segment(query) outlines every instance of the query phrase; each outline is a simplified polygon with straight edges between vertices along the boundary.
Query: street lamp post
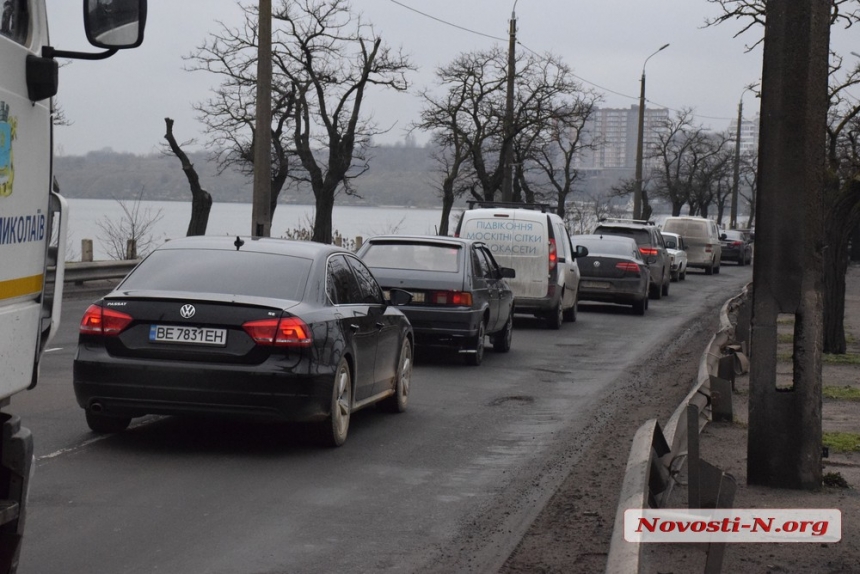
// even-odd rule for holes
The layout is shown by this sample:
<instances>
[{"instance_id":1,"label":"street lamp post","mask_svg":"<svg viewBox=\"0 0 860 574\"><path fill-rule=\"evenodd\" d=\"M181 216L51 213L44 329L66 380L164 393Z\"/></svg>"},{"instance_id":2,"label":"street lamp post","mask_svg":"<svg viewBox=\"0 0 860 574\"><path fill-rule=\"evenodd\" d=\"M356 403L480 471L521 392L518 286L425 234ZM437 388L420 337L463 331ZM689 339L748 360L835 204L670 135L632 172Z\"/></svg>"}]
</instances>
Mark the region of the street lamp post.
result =
<instances>
[{"instance_id":1,"label":"street lamp post","mask_svg":"<svg viewBox=\"0 0 860 574\"><path fill-rule=\"evenodd\" d=\"M747 86L742 92L739 102L736 132L734 162L734 166L730 226L731 229L737 229L738 201L739 186L740 166L741 130L743 111L743 97L746 92L751 90L753 86Z\"/></svg>"},{"instance_id":2,"label":"street lamp post","mask_svg":"<svg viewBox=\"0 0 860 574\"><path fill-rule=\"evenodd\" d=\"M251 235L269 237L271 228L271 211L270 207L271 189L271 102L272 60L271 56L272 18L271 0L260 0L259 5L257 80L255 130L253 141L254 172Z\"/></svg>"},{"instance_id":3,"label":"street lamp post","mask_svg":"<svg viewBox=\"0 0 860 574\"><path fill-rule=\"evenodd\" d=\"M506 85L506 101L504 121L503 159L504 163L501 192L502 202L511 202L513 198L513 176L512 172L513 156L513 143L512 138L515 77L515 68L516 22L515 10L518 0L515 0L509 24L509 43Z\"/></svg>"},{"instance_id":4,"label":"street lamp post","mask_svg":"<svg viewBox=\"0 0 860 574\"><path fill-rule=\"evenodd\" d=\"M634 205L634 219L640 219L642 216L642 177L643 163L644 131L645 91L645 67L649 59L670 45L667 43L646 58L643 64L640 85L639 113L638 118L638 131L635 172Z\"/></svg>"}]
</instances>

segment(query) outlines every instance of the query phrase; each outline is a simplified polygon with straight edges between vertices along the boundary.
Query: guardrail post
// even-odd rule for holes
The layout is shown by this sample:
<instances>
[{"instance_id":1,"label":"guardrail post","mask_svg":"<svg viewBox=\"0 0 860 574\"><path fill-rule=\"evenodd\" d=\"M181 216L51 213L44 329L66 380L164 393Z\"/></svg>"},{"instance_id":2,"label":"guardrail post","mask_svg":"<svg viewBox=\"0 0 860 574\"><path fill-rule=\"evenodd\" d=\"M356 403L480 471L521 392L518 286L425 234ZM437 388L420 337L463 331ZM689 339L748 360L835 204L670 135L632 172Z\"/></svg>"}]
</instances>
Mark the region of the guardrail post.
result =
<instances>
[{"instance_id":1,"label":"guardrail post","mask_svg":"<svg viewBox=\"0 0 860 574\"><path fill-rule=\"evenodd\" d=\"M361 236L356 236L355 239L355 250L358 251L361 247L363 244L363 237Z\"/></svg>"},{"instance_id":2,"label":"guardrail post","mask_svg":"<svg viewBox=\"0 0 860 574\"><path fill-rule=\"evenodd\" d=\"M136 240L130 238L127 242L125 257L126 261L127 260L137 259L137 251Z\"/></svg>"},{"instance_id":3,"label":"guardrail post","mask_svg":"<svg viewBox=\"0 0 860 574\"><path fill-rule=\"evenodd\" d=\"M90 239L82 239L81 244L81 262L93 262L93 241Z\"/></svg>"},{"instance_id":4,"label":"guardrail post","mask_svg":"<svg viewBox=\"0 0 860 574\"><path fill-rule=\"evenodd\" d=\"M712 420L716 422L733 422L733 408L732 399L733 383L720 377L711 375L709 379L712 416Z\"/></svg>"},{"instance_id":5,"label":"guardrail post","mask_svg":"<svg viewBox=\"0 0 860 574\"><path fill-rule=\"evenodd\" d=\"M700 508L701 501L700 478L699 424L699 408L694 404L688 403L686 411L687 417L687 461L686 459L688 474L688 507L692 509Z\"/></svg>"}]
</instances>

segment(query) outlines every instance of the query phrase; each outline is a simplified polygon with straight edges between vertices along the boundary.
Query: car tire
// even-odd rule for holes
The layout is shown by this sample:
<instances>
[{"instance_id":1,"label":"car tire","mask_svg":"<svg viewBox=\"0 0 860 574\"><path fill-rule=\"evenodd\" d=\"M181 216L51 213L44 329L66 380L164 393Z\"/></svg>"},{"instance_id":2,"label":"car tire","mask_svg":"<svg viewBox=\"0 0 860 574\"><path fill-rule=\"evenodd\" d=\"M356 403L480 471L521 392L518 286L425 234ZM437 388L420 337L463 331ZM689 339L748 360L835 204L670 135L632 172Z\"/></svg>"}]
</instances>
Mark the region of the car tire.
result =
<instances>
[{"instance_id":1,"label":"car tire","mask_svg":"<svg viewBox=\"0 0 860 574\"><path fill-rule=\"evenodd\" d=\"M485 327L483 319L482 318L478 328L478 333L473 340L473 344L474 352L465 355L465 361L467 365L473 366L477 366L481 365L483 359L484 351Z\"/></svg>"},{"instance_id":2,"label":"car tire","mask_svg":"<svg viewBox=\"0 0 860 574\"><path fill-rule=\"evenodd\" d=\"M686 277L686 266L679 274L679 281L685 281Z\"/></svg>"},{"instance_id":3,"label":"car tire","mask_svg":"<svg viewBox=\"0 0 860 574\"><path fill-rule=\"evenodd\" d=\"M346 441L348 434L352 404L352 388L350 368L346 358L342 357L337 367L332 383L332 392L330 410L330 415L319 425L319 439L324 446L333 447L342 446Z\"/></svg>"},{"instance_id":4,"label":"car tire","mask_svg":"<svg viewBox=\"0 0 860 574\"><path fill-rule=\"evenodd\" d=\"M563 320L567 322L576 322L577 318L577 311L578 301L575 300L573 304L570 308L563 311Z\"/></svg>"},{"instance_id":5,"label":"car tire","mask_svg":"<svg viewBox=\"0 0 860 574\"><path fill-rule=\"evenodd\" d=\"M720 272L720 265L716 265L714 268L713 273L715 274L719 274Z\"/></svg>"},{"instance_id":6,"label":"car tire","mask_svg":"<svg viewBox=\"0 0 860 574\"><path fill-rule=\"evenodd\" d=\"M675 282L679 281L680 277L680 272L677 271L672 273L671 272L670 279L671 282Z\"/></svg>"},{"instance_id":7,"label":"car tire","mask_svg":"<svg viewBox=\"0 0 860 574\"><path fill-rule=\"evenodd\" d=\"M745 258L743 254L742 253L739 257L737 262L738 266L744 266L745 264Z\"/></svg>"},{"instance_id":8,"label":"car tire","mask_svg":"<svg viewBox=\"0 0 860 574\"><path fill-rule=\"evenodd\" d=\"M394 394L381 401L379 405L384 411L392 413L402 413L407 409L408 397L410 389L413 364L413 354L412 343L407 337L403 342L398 360L398 364L396 372L396 378Z\"/></svg>"},{"instance_id":9,"label":"car tire","mask_svg":"<svg viewBox=\"0 0 860 574\"><path fill-rule=\"evenodd\" d=\"M512 330L513 332L512 319L513 316L511 312L502 330L494 334L493 339L493 347L495 352L500 352L505 353L510 351L512 340Z\"/></svg>"},{"instance_id":10,"label":"car tire","mask_svg":"<svg viewBox=\"0 0 860 574\"><path fill-rule=\"evenodd\" d=\"M131 417L124 417L107 415L94 413L87 409L86 414L86 422L91 430L98 433L112 434L121 432L128 428L131 421Z\"/></svg>"},{"instance_id":11,"label":"car tire","mask_svg":"<svg viewBox=\"0 0 860 574\"><path fill-rule=\"evenodd\" d=\"M667 278L664 282L662 286L661 291L662 296L668 296L669 294L669 290L671 281Z\"/></svg>"},{"instance_id":12,"label":"car tire","mask_svg":"<svg viewBox=\"0 0 860 574\"><path fill-rule=\"evenodd\" d=\"M634 314L642 316L644 315L648 305L647 302L649 297L646 297L641 300L634 301L632 306Z\"/></svg>"},{"instance_id":13,"label":"car tire","mask_svg":"<svg viewBox=\"0 0 860 574\"><path fill-rule=\"evenodd\" d=\"M654 300L660 300L662 297L662 287L658 285L649 285L649 297Z\"/></svg>"},{"instance_id":14,"label":"car tire","mask_svg":"<svg viewBox=\"0 0 860 574\"><path fill-rule=\"evenodd\" d=\"M564 321L562 305L562 300L560 299L558 303L547 317L547 324L550 329L555 330L560 329Z\"/></svg>"},{"instance_id":15,"label":"car tire","mask_svg":"<svg viewBox=\"0 0 860 574\"><path fill-rule=\"evenodd\" d=\"M708 275L713 275L714 273L714 269L715 267L713 261L710 265L706 266L705 270L705 274Z\"/></svg>"}]
</instances>

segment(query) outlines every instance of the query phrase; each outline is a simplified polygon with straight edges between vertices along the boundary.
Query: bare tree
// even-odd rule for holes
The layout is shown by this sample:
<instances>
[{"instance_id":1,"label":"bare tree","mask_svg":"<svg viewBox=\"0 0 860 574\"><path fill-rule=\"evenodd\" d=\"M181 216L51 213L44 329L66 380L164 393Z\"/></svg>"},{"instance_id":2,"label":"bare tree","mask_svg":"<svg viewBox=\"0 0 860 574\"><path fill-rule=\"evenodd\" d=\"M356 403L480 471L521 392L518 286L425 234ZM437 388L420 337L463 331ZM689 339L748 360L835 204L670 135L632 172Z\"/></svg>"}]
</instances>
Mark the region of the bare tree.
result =
<instances>
[{"instance_id":1,"label":"bare tree","mask_svg":"<svg viewBox=\"0 0 860 574\"><path fill-rule=\"evenodd\" d=\"M205 235L212 203L212 197L200 184L199 177L193 165L176 140L173 133L174 121L170 118L165 118L166 130L165 137L172 152L180 161L189 184L192 196L191 215L186 236Z\"/></svg>"},{"instance_id":2,"label":"bare tree","mask_svg":"<svg viewBox=\"0 0 860 574\"><path fill-rule=\"evenodd\" d=\"M757 181L758 163L758 155L754 152L746 152L741 155L740 177L743 184L739 190L739 194L747 203L749 210L749 214L746 225L747 228L752 228L755 222L756 210Z\"/></svg>"},{"instance_id":3,"label":"bare tree","mask_svg":"<svg viewBox=\"0 0 860 574\"><path fill-rule=\"evenodd\" d=\"M95 223L102 232L98 237L104 244L108 255L111 259L120 260L146 256L155 246L155 239L152 235L152 228L164 217L161 209L153 210L148 207L144 208L141 204L142 191L134 201L116 200L122 211L122 215L119 221L113 220L106 216ZM129 245L130 241L132 246L133 252L129 252Z\"/></svg>"},{"instance_id":4,"label":"bare tree","mask_svg":"<svg viewBox=\"0 0 860 574\"><path fill-rule=\"evenodd\" d=\"M328 243L332 237L332 212L337 192L353 193L349 181L367 171L366 152L373 136L383 132L361 114L367 87L373 86L403 91L407 89L406 73L414 68L406 56L391 50L369 24L353 13L348 0L283 0L273 14L273 42L272 211L287 180L309 184L316 201L313 240ZM222 167L239 164L247 173L253 172L254 117L257 34L257 6L243 6L245 20L242 28L224 26L189 59L195 62L190 69L210 71L224 77L215 98L197 107L213 138L211 144L218 152Z\"/></svg>"}]
</instances>

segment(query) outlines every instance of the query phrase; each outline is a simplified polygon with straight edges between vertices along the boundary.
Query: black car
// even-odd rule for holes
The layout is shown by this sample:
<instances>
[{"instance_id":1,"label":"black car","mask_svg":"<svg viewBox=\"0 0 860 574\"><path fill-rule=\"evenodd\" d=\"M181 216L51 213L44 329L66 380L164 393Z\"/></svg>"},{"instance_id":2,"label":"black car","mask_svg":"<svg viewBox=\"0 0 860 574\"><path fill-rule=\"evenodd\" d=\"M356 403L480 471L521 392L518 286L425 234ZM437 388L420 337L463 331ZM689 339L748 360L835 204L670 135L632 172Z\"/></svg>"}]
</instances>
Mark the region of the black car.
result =
<instances>
[{"instance_id":1,"label":"black car","mask_svg":"<svg viewBox=\"0 0 860 574\"><path fill-rule=\"evenodd\" d=\"M485 336L491 335L495 351L506 352L511 348L512 332L513 294L504 279L514 277L515 270L498 266L489 249L484 243L466 239L431 236L382 236L369 239L358 252L384 289L403 288L412 294L411 303L400 308L410 321L419 345L454 347L465 356L466 362L478 366L483 360Z\"/></svg>"},{"instance_id":2,"label":"black car","mask_svg":"<svg viewBox=\"0 0 860 574\"><path fill-rule=\"evenodd\" d=\"M721 243L722 247L721 260L735 261L740 266L751 264L753 247L750 234L739 230L725 230L721 232Z\"/></svg>"},{"instance_id":3,"label":"black car","mask_svg":"<svg viewBox=\"0 0 860 574\"><path fill-rule=\"evenodd\" d=\"M671 280L671 257L667 250L661 232L652 221L611 218L601 220L594 230L594 234L610 234L631 237L638 243L640 253L650 268L650 298L658 300L669 294L669 288Z\"/></svg>"},{"instance_id":4,"label":"black car","mask_svg":"<svg viewBox=\"0 0 860 574\"><path fill-rule=\"evenodd\" d=\"M635 240L630 237L615 235L580 235L575 237L576 243L587 248L589 255L579 260L581 277L579 289L579 300L584 301L597 301L632 305L635 314L644 315L648 307L650 272L649 265L642 257L640 249Z\"/></svg>"},{"instance_id":5,"label":"black car","mask_svg":"<svg viewBox=\"0 0 860 574\"><path fill-rule=\"evenodd\" d=\"M191 237L168 242L145 258L113 291L87 309L81 323L78 348L74 363L74 391L91 429L98 432L122 432L133 418L149 414L210 414L258 417L289 421L314 421L324 443L337 447L346 441L351 413L374 402L395 413L405 410L409 394L413 352L413 332L406 317L388 301L368 268L350 251L318 243L261 238ZM398 291L390 298L397 303L408 303L408 294Z\"/></svg>"}]
</instances>

